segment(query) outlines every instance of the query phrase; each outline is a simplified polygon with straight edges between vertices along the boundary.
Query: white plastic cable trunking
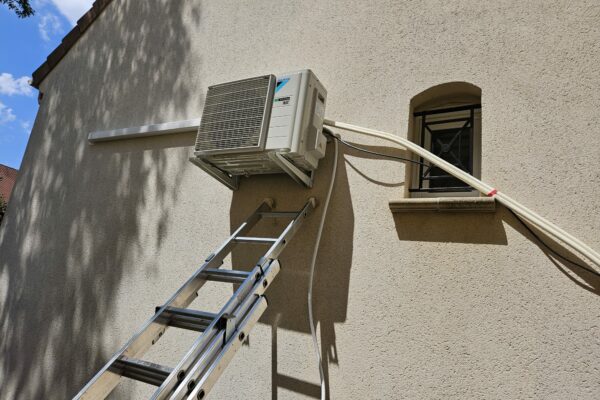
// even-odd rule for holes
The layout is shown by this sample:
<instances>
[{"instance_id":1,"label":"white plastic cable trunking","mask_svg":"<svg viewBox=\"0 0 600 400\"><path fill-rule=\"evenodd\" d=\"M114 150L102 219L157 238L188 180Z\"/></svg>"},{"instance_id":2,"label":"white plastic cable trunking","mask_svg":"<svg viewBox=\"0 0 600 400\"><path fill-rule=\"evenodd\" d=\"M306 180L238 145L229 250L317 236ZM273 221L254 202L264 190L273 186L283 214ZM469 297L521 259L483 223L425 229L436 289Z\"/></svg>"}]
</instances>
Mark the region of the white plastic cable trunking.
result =
<instances>
[{"instance_id":1,"label":"white plastic cable trunking","mask_svg":"<svg viewBox=\"0 0 600 400\"><path fill-rule=\"evenodd\" d=\"M142 126L108 130L90 132L88 135L88 140L92 143L108 141L131 139L163 135L197 131L200 124L200 118L195 119L176 121L164 123L146 125Z\"/></svg>"}]
</instances>

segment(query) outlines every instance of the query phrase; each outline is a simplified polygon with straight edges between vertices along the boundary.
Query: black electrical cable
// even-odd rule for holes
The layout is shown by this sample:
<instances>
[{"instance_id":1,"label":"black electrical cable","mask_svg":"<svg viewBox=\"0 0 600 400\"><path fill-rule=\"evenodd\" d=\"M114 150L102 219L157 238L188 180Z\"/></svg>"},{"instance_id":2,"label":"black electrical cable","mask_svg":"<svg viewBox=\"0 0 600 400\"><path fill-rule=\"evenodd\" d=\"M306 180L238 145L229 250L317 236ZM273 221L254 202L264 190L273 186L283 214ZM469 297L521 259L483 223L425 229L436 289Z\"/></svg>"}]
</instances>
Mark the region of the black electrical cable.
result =
<instances>
[{"instance_id":1,"label":"black electrical cable","mask_svg":"<svg viewBox=\"0 0 600 400\"><path fill-rule=\"evenodd\" d=\"M507 208L512 214L526 229L537 241L553 255L564 262L571 264L580 268L600 278L600 273L582 264L576 262L563 256L550 247L538 234L533 231L525 221L512 210Z\"/></svg>"},{"instance_id":2,"label":"black electrical cable","mask_svg":"<svg viewBox=\"0 0 600 400\"><path fill-rule=\"evenodd\" d=\"M355 150L369 154L374 155L381 157L386 158L402 161L413 163L418 165L422 165L426 167L431 167L428 164L410 159L385 154L376 152L356 146L346 141L335 135L328 129L324 127L323 132L346 146Z\"/></svg>"},{"instance_id":3,"label":"black electrical cable","mask_svg":"<svg viewBox=\"0 0 600 400\"><path fill-rule=\"evenodd\" d=\"M563 256L558 253L552 248L536 233L531 229L527 223L512 210L507 208L512 214L539 243L553 255L557 258L569 264L571 264L584 270L600 278L600 272L594 270L582 264L578 263ZM338 136L334 135L332 131L326 128L323 128L323 132L344 145L361 152L374 155L381 157L408 162L429 167L430 165L417 161L395 156L380 153L362 148L349 143Z\"/></svg>"},{"instance_id":4,"label":"black electrical cable","mask_svg":"<svg viewBox=\"0 0 600 400\"><path fill-rule=\"evenodd\" d=\"M600 273L586 266L569 259L563 256L550 247L547 243L526 224L526 222L513 211L511 209L507 208L513 215L526 229L537 241L553 255L557 258L567 263L574 265L600 278ZM338 136L334 135L332 131L324 127L323 132L346 146L354 149L358 151L382 157L409 162L428 167L430 167L430 165L417 161L396 156L379 153L362 148L349 143L342 139Z\"/></svg>"}]
</instances>

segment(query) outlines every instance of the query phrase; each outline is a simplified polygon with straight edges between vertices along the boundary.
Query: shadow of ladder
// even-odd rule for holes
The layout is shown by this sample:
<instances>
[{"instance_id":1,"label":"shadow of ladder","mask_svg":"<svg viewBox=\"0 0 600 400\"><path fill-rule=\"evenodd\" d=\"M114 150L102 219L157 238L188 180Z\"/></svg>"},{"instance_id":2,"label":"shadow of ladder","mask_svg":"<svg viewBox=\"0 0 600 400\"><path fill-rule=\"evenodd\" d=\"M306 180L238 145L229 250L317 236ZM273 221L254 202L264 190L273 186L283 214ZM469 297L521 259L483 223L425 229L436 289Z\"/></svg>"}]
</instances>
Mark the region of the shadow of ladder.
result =
<instances>
[{"instance_id":1,"label":"shadow of ladder","mask_svg":"<svg viewBox=\"0 0 600 400\"><path fill-rule=\"evenodd\" d=\"M278 372L277 365L278 349L277 324L273 324L271 328L272 335L271 336L272 342L271 344L272 352L271 356L272 360L272 400L278 400L278 389L281 388L294 392L302 394L308 397L319 399L321 398L321 388L319 384L316 384L286 375ZM324 364L324 369L327 394L327 399L329 398L328 377L328 369L326 368L327 362L325 362L326 359L322 357Z\"/></svg>"}]
</instances>

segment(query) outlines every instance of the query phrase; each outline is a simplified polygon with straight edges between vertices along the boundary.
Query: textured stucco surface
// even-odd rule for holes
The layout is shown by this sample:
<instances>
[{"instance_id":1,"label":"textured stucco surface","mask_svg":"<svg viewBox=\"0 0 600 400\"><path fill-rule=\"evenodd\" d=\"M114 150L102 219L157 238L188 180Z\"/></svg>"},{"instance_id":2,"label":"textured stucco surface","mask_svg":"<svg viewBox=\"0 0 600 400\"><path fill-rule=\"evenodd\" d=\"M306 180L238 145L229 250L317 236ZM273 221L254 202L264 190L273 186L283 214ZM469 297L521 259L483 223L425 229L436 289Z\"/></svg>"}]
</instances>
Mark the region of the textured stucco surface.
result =
<instances>
[{"instance_id":1,"label":"textured stucco surface","mask_svg":"<svg viewBox=\"0 0 600 400\"><path fill-rule=\"evenodd\" d=\"M262 2L133 1L115 0L40 86L44 96L0 235L0 398L55 399L71 397L228 234L264 197L274 197L280 209L298 208L311 194L322 199L331 167L332 145L310 192L283 176L250 178L233 194L187 161L194 134L92 145L86 142L88 131L198 117L207 85L273 72L312 68L328 90L327 117L406 135L410 98L435 85L453 81L468 81L482 89L482 177L599 250L600 246L600 112L600 7L597 2L345 1ZM340 159L338 177L319 259L315 299L331 398L404 399L568 399L600 398L600 280L578 270L553 263L503 208L492 214L390 214L387 201L403 196L404 165L345 152ZM305 308L309 260L320 208L281 257L283 270L269 292L270 308L211 394L213 399L313 398L319 375L312 353ZM184 350L184 343L170 330L148 358L173 365L176 358L167 343ZM231 289L215 283L193 306L214 310ZM144 385L126 384L113 398L141 398L149 392ZM237 252L232 260L236 268L244 268L254 255ZM383 150L380 142L347 134L347 138Z\"/></svg>"}]
</instances>

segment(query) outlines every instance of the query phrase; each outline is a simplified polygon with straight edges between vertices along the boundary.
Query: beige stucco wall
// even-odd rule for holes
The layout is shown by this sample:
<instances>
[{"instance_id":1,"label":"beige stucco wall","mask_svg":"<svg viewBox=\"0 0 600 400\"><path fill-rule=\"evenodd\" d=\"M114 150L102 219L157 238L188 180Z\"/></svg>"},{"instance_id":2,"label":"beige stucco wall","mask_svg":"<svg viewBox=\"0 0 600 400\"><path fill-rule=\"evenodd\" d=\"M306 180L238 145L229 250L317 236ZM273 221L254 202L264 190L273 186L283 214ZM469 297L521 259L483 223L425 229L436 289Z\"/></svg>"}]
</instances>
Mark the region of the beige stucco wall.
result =
<instances>
[{"instance_id":1,"label":"beige stucco wall","mask_svg":"<svg viewBox=\"0 0 600 400\"><path fill-rule=\"evenodd\" d=\"M73 395L227 235L263 197L275 197L280 209L296 209L310 196L323 197L332 163L332 145L318 173L314 190L305 190L284 176L249 178L234 194L187 161L194 133L89 146L88 131L199 117L207 85L267 73L312 68L328 89L327 117L406 135L410 98L430 87L448 81L469 81L482 89L482 177L600 250L600 218L600 7L597 2L347 1L114 1L41 86L44 95L9 208L0 230L0 398L63 399ZM553 263L504 209L492 214L390 214L387 201L403 197L404 165L377 160L344 150L319 258L315 299L331 398L403 399L472 398L597 399L600 395L600 280L579 270ZM270 308L211 394L212 398L310 398L319 382L305 312L309 261L320 208L281 257L283 270L269 292ZM173 366L177 358L166 344L183 345L171 329L149 357ZM212 286L195 307L212 310L231 292L227 286ZM144 398L146 385L125 385L114 398ZM346 138L381 149L383 143L349 134ZM234 253L235 268L244 268L251 255Z\"/></svg>"}]
</instances>

